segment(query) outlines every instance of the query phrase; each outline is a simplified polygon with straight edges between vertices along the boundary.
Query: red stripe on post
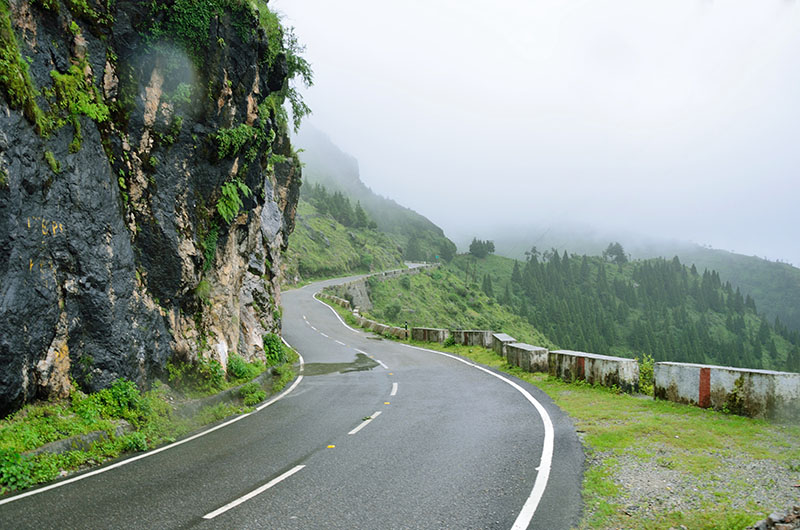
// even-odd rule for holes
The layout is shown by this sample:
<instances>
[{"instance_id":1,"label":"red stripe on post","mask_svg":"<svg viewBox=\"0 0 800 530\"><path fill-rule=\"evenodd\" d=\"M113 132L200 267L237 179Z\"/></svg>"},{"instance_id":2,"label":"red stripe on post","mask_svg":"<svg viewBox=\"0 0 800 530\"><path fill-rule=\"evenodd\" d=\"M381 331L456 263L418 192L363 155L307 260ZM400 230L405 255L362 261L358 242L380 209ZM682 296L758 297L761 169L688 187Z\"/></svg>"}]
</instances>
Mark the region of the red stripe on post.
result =
<instances>
[{"instance_id":1,"label":"red stripe on post","mask_svg":"<svg viewBox=\"0 0 800 530\"><path fill-rule=\"evenodd\" d=\"M699 392L698 405L703 408L709 408L711 404L710 401L710 368L700 368Z\"/></svg>"},{"instance_id":2,"label":"red stripe on post","mask_svg":"<svg viewBox=\"0 0 800 530\"><path fill-rule=\"evenodd\" d=\"M578 379L585 380L585 358L583 357L578 357Z\"/></svg>"}]
</instances>

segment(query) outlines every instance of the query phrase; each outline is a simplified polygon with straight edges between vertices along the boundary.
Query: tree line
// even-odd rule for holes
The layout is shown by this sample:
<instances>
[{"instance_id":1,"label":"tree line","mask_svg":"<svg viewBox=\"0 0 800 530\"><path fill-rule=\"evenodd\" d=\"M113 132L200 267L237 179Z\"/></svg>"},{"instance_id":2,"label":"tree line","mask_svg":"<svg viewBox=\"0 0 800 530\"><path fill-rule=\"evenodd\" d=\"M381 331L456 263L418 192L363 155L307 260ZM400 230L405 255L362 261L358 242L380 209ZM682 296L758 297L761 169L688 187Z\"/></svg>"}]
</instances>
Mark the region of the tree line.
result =
<instances>
[{"instance_id":1,"label":"tree line","mask_svg":"<svg viewBox=\"0 0 800 530\"><path fill-rule=\"evenodd\" d=\"M626 356L646 353L661 361L694 362L753 368L783 369L800 372L800 333L790 330L777 319L773 325L758 315L754 299L720 280L718 272L686 267L676 258L629 262L620 244L611 244L602 257L568 255L554 250L541 254L534 248L524 262L516 261L511 275L499 289L488 274L483 280L482 290L509 307L563 348Z\"/></svg>"},{"instance_id":2,"label":"tree line","mask_svg":"<svg viewBox=\"0 0 800 530\"><path fill-rule=\"evenodd\" d=\"M377 229L377 225L368 215L362 207L359 200L353 207L349 198L339 191L330 194L324 185L315 184L310 187L303 186L305 198L321 213L330 215L337 221L346 227L358 228Z\"/></svg>"}]
</instances>

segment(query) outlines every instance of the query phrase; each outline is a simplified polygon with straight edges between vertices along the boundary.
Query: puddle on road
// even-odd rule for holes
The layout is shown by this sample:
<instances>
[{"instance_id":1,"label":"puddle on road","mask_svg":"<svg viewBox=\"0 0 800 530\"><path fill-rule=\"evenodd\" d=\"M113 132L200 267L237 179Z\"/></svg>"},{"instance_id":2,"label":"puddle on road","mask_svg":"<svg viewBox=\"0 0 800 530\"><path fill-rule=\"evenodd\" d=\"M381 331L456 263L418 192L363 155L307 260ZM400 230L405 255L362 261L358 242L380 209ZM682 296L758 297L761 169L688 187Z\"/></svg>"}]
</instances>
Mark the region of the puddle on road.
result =
<instances>
[{"instance_id":1,"label":"puddle on road","mask_svg":"<svg viewBox=\"0 0 800 530\"><path fill-rule=\"evenodd\" d=\"M334 373L344 373L360 371L368 371L379 365L376 361L363 354L359 353L353 362L349 363L305 363L302 375L308 376L324 375Z\"/></svg>"}]
</instances>

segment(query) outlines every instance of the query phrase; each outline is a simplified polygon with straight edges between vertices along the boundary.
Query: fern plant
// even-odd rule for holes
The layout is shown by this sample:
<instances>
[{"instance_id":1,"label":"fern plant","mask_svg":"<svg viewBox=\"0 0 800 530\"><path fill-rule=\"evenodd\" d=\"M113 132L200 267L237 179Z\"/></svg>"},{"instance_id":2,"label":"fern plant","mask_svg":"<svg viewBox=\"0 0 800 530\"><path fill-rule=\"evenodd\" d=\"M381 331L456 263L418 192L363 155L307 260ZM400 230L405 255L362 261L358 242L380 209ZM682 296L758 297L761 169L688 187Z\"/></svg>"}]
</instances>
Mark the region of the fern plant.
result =
<instances>
[{"instance_id":1,"label":"fern plant","mask_svg":"<svg viewBox=\"0 0 800 530\"><path fill-rule=\"evenodd\" d=\"M252 196L252 190L244 183L239 180L224 183L221 189L222 193L216 204L217 211L226 223L230 223L236 216L239 212L243 204L240 196L240 192L246 197Z\"/></svg>"}]
</instances>

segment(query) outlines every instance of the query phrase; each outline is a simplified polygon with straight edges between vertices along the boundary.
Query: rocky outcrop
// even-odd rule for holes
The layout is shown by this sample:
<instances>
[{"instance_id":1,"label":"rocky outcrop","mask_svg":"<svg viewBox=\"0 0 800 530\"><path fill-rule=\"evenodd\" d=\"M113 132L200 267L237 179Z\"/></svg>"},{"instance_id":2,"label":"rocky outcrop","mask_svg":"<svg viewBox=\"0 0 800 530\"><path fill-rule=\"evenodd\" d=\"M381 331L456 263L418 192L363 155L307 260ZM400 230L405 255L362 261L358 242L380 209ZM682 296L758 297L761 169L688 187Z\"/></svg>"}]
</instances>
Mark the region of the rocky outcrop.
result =
<instances>
[{"instance_id":1,"label":"rocky outcrop","mask_svg":"<svg viewBox=\"0 0 800 530\"><path fill-rule=\"evenodd\" d=\"M168 360L192 361L201 356L217 359L224 367L231 351L249 359L262 354L262 336L279 328L279 264L293 224L300 183L299 164L288 140L283 102L289 70L280 32L264 24L248 2L212 1L196 4L182 0L151 2L125 0L78 2L12 0L0 2L0 152L0 414L6 414L29 400L67 395L73 380L87 391L105 387L121 376L145 385L163 374Z\"/></svg>"}]
</instances>

